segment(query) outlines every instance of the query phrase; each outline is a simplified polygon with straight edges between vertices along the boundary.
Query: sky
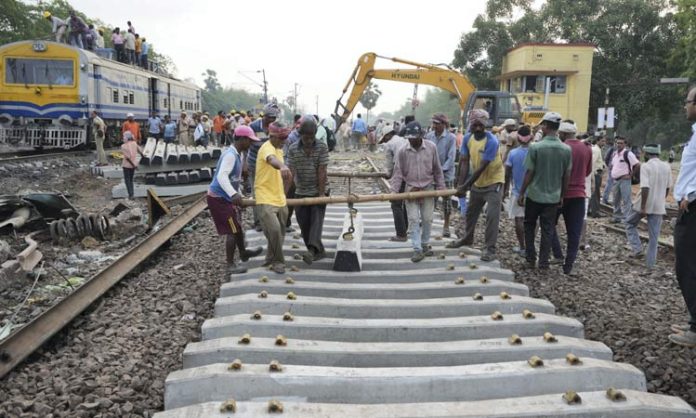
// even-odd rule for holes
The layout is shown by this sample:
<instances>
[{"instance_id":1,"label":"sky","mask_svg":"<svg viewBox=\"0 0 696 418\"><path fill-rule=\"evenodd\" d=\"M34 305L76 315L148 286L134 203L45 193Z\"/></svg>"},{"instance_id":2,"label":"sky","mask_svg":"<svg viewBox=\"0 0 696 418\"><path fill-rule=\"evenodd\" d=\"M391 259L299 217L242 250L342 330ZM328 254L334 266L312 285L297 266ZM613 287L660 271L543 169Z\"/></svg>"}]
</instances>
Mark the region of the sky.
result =
<instances>
[{"instance_id":1,"label":"sky","mask_svg":"<svg viewBox=\"0 0 696 418\"><path fill-rule=\"evenodd\" d=\"M265 70L270 97L275 96L280 101L293 94L294 84L298 84L298 106L308 112L317 113L324 117L331 113L359 58L364 52L374 52L382 56L397 57L424 63L450 63L462 33L470 30L476 16L485 10L485 0L467 1L377 1L357 0L337 2L267 0L263 2L247 2L203 0L192 1L174 0L165 1L137 0L104 1L100 0L70 0L71 4L89 17L98 18L108 24L124 28L130 19L138 33L152 43L157 51L170 56L177 67L177 78L192 78L199 86L203 86L202 73L207 69L216 70L221 85L261 92L262 75L256 71ZM413 84L376 81L382 93L372 114L397 110L413 93ZM397 68L392 61L378 61L375 68ZM419 97L423 99L426 89L419 87ZM359 104L356 111L365 111Z\"/></svg>"}]
</instances>

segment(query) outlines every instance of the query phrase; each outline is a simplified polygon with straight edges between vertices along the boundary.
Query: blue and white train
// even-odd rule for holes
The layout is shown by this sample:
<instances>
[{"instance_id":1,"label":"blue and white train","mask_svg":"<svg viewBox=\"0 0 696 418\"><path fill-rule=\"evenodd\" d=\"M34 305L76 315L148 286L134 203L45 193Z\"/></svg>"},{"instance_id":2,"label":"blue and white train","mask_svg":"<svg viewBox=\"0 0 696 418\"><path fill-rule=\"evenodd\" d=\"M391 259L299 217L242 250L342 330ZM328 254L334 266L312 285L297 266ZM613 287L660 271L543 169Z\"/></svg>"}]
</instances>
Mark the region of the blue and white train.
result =
<instances>
[{"instance_id":1,"label":"blue and white train","mask_svg":"<svg viewBox=\"0 0 696 418\"><path fill-rule=\"evenodd\" d=\"M162 117L168 115L174 120L178 120L182 111L190 113L201 110L201 90L196 85L175 79L166 75L115 61L89 51L59 43L43 41L21 41L0 46L0 143L45 149L54 148L68 149L86 145L92 141L89 116L92 110L96 110L108 126L107 137L112 136L126 118L126 113L134 113L136 120L145 121L152 112Z\"/></svg>"}]
</instances>

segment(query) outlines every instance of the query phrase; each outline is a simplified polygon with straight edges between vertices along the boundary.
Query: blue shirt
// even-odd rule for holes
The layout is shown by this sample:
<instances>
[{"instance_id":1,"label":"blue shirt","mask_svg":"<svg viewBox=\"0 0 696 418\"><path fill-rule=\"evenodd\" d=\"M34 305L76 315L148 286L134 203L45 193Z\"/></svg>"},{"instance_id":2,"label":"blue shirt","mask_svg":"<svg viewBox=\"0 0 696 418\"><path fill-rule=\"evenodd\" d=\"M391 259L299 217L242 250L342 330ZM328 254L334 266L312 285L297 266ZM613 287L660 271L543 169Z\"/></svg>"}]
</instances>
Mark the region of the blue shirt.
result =
<instances>
[{"instance_id":1,"label":"blue shirt","mask_svg":"<svg viewBox=\"0 0 696 418\"><path fill-rule=\"evenodd\" d=\"M439 159L444 175L445 181L450 182L454 180L455 170L455 165L454 165L456 154L456 139L455 135L445 129L441 136L437 137L434 130L427 133L424 139L431 141L436 145Z\"/></svg>"},{"instance_id":2,"label":"blue shirt","mask_svg":"<svg viewBox=\"0 0 696 418\"><path fill-rule=\"evenodd\" d=\"M351 129L353 132L357 132L361 133L364 135L368 134L367 133L367 126L365 122L360 118L357 118L353 121Z\"/></svg>"},{"instance_id":3,"label":"blue shirt","mask_svg":"<svg viewBox=\"0 0 696 418\"><path fill-rule=\"evenodd\" d=\"M529 149L528 147L518 147L509 152L507 160L505 163L506 166L511 167L512 171L512 177L513 193L515 196L519 196L524 179L526 171L524 164L525 159Z\"/></svg>"},{"instance_id":4,"label":"blue shirt","mask_svg":"<svg viewBox=\"0 0 696 418\"><path fill-rule=\"evenodd\" d=\"M248 152L247 162L250 169L255 169L256 165L257 155L260 148L268 139L266 132L266 127L263 126L263 119L259 118L250 124L249 126L257 135L261 140L260 142L254 141L251 145Z\"/></svg>"},{"instance_id":5,"label":"blue shirt","mask_svg":"<svg viewBox=\"0 0 696 418\"><path fill-rule=\"evenodd\" d=\"M689 141L685 147L682 154L680 171L674 189L674 196L677 203L681 202L685 197L690 202L696 201L696 122L692 126L692 135Z\"/></svg>"},{"instance_id":6,"label":"blue shirt","mask_svg":"<svg viewBox=\"0 0 696 418\"><path fill-rule=\"evenodd\" d=\"M497 157L499 146L499 142L496 136L486 130L486 135L488 139L483 151L482 160L489 162L493 161ZM464 136L460 150L460 156L468 156L469 154L467 145L472 134L473 133L468 133Z\"/></svg>"},{"instance_id":7,"label":"blue shirt","mask_svg":"<svg viewBox=\"0 0 696 418\"><path fill-rule=\"evenodd\" d=\"M241 183L241 177L242 167L240 155L234 146L230 146L220 157L217 163L216 169L216 173L220 171L221 166L226 157L230 157L234 158L234 165L229 175L229 179L232 186L238 191ZM230 202L232 202L231 198L219 183L217 176L213 176L213 179L209 187L209 192Z\"/></svg>"},{"instance_id":8,"label":"blue shirt","mask_svg":"<svg viewBox=\"0 0 696 418\"><path fill-rule=\"evenodd\" d=\"M164 129L164 137L167 138L171 138L175 137L177 124L175 123L177 122L170 121L169 123L165 124Z\"/></svg>"},{"instance_id":9,"label":"blue shirt","mask_svg":"<svg viewBox=\"0 0 696 418\"><path fill-rule=\"evenodd\" d=\"M141 55L148 55L150 45L146 42L142 42L141 47Z\"/></svg>"},{"instance_id":10,"label":"blue shirt","mask_svg":"<svg viewBox=\"0 0 696 418\"><path fill-rule=\"evenodd\" d=\"M148 120L148 132L154 134L159 134L160 132L161 119L158 117L150 117Z\"/></svg>"}]
</instances>

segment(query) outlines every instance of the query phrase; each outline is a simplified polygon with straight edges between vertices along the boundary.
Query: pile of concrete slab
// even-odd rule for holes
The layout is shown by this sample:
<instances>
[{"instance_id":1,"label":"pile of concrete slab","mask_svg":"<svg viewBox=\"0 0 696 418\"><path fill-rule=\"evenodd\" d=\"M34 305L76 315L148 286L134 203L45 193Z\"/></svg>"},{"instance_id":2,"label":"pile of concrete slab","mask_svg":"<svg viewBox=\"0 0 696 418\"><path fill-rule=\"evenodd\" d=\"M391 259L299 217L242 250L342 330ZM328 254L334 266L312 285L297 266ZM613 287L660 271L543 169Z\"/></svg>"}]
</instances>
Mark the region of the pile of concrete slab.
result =
<instances>
[{"instance_id":1,"label":"pile of concrete slab","mask_svg":"<svg viewBox=\"0 0 696 418\"><path fill-rule=\"evenodd\" d=\"M183 369L169 374L165 384L165 411L154 415L158 418L209 417L260 417L281 415L288 417L550 417L695 417L692 407L678 398L647 393L644 373L631 365L612 362L612 351L604 344L583 339L583 325L574 319L557 316L549 301L531 298L527 286L513 282L514 273L501 268L498 262L481 262L478 251L445 249L443 239L431 242L435 255L417 264L410 263L410 244L387 241L394 232L389 205L358 205L359 215L353 218L354 233L343 238L348 222L345 207L329 206L324 231L329 257L308 266L298 260L305 248L298 234L287 235L284 250L292 268L282 276L260 267L261 259L253 262L248 272L223 285L215 307L215 317L204 322L201 341L188 344L183 354ZM337 253L358 250L362 254L342 260L359 263L359 272L332 271ZM262 234L251 232L247 235L251 246L265 244ZM349 248L338 243L338 237L362 242Z\"/></svg>"},{"instance_id":2,"label":"pile of concrete slab","mask_svg":"<svg viewBox=\"0 0 696 418\"><path fill-rule=\"evenodd\" d=\"M211 146L207 147L197 146L197 147L174 144L167 144L163 141L149 137L143 149L143 155L140 159L138 168L135 174L135 197L145 197L148 188L154 188L157 194L161 196L171 196L189 194L204 191L213 175L218 160L224 150L220 147ZM107 178L122 178L123 174L120 166L99 166L93 168L93 173ZM127 197L125 184L121 183L112 189L112 197L117 198Z\"/></svg>"}]
</instances>

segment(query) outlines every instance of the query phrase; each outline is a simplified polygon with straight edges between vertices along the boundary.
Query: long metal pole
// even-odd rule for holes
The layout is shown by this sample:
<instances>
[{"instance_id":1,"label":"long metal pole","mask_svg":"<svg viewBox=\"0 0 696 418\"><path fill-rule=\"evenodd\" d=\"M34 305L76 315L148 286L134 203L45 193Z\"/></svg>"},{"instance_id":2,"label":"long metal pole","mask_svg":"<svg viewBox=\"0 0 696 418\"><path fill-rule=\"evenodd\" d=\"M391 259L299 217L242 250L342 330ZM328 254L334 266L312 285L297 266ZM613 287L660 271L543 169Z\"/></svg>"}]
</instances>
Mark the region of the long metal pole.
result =
<instances>
[{"instance_id":1,"label":"long metal pole","mask_svg":"<svg viewBox=\"0 0 696 418\"><path fill-rule=\"evenodd\" d=\"M446 197L456 194L456 189L444 189L440 190L421 191L400 193L389 193L369 195L358 195L354 194L348 195L319 197L315 197L295 199L287 199L285 203L289 206L303 206L325 204L337 204L375 202L381 202L399 200L415 200L425 198ZM242 201L242 206L255 206L256 202L252 199L246 199Z\"/></svg>"}]
</instances>

